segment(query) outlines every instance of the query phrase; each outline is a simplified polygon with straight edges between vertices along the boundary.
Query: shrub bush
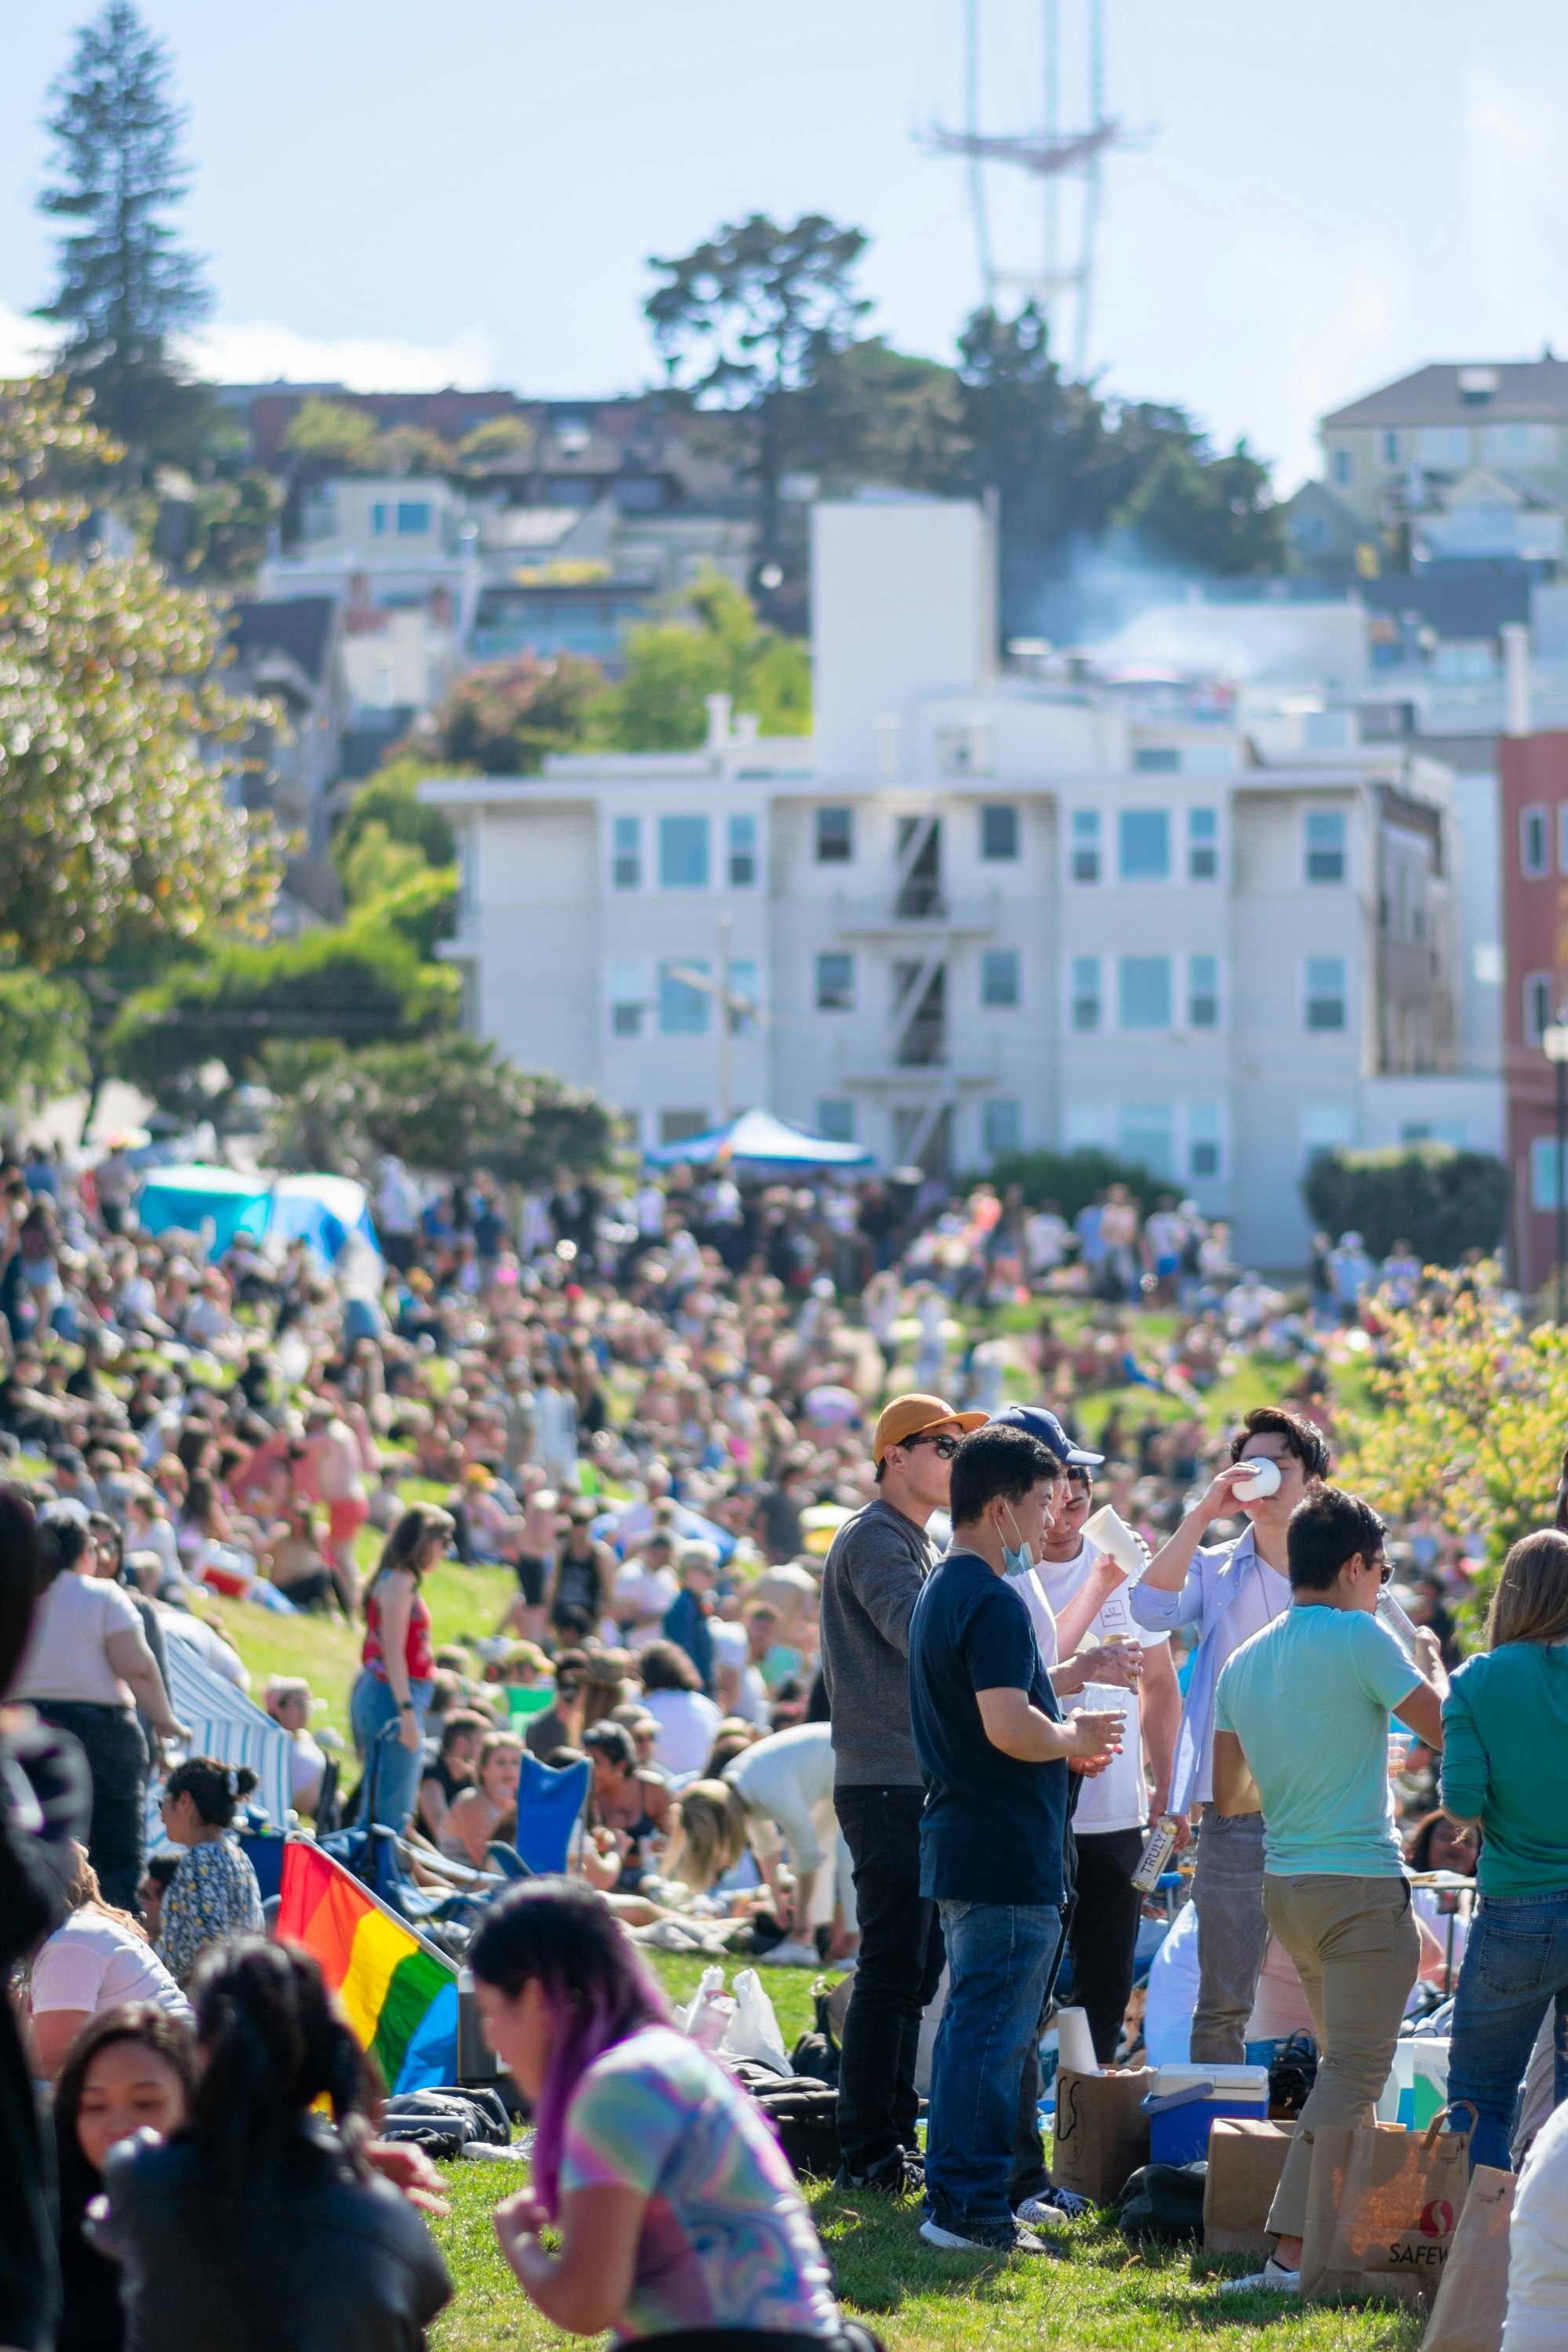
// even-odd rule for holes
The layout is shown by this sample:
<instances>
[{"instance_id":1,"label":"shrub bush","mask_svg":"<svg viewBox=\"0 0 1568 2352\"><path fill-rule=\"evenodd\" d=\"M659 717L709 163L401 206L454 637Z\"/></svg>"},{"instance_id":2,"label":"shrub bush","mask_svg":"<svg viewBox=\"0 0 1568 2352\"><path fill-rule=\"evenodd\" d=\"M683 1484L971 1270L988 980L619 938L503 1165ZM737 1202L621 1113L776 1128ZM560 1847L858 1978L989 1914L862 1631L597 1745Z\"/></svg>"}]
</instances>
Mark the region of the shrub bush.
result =
<instances>
[{"instance_id":1,"label":"shrub bush","mask_svg":"<svg viewBox=\"0 0 1568 2352\"><path fill-rule=\"evenodd\" d=\"M1373 1258L1386 1255L1396 1240L1405 1239L1426 1264L1454 1265L1470 1250L1494 1252L1501 1239L1510 1191L1508 1170L1496 1156L1428 1142L1418 1146L1327 1152L1313 1160L1302 1181L1301 1192L1313 1223L1336 1237L1345 1230L1359 1231Z\"/></svg>"},{"instance_id":2,"label":"shrub bush","mask_svg":"<svg viewBox=\"0 0 1568 2352\"><path fill-rule=\"evenodd\" d=\"M1000 1192L1016 1183L1029 1207L1052 1199L1068 1221L1114 1182L1129 1187L1146 1213L1162 1193L1180 1191L1173 1181L1156 1177L1141 1164L1127 1162L1099 1148L1085 1148L1068 1153L1041 1150L1004 1154L996 1159L984 1179L994 1184Z\"/></svg>"}]
</instances>

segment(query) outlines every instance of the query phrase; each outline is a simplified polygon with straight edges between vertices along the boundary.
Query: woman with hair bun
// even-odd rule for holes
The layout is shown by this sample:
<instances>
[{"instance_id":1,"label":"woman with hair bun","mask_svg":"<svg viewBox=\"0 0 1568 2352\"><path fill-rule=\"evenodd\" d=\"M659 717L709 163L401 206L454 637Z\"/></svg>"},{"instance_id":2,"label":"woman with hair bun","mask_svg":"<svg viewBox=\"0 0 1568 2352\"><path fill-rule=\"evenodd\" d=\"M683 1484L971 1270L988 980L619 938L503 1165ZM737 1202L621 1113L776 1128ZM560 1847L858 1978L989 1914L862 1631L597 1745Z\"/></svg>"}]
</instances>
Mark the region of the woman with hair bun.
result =
<instances>
[{"instance_id":1,"label":"woman with hair bun","mask_svg":"<svg viewBox=\"0 0 1568 2352\"><path fill-rule=\"evenodd\" d=\"M169 1775L160 1804L164 1831L173 1843L184 1849L163 1897L156 1953L182 1988L187 1987L199 1956L209 1946L263 1932L264 1921L258 1885L250 1862L229 1835L238 1799L257 1787L257 1775L247 1767L235 1767L208 1757L194 1757L180 1765Z\"/></svg>"},{"instance_id":2,"label":"woman with hair bun","mask_svg":"<svg viewBox=\"0 0 1568 2352\"><path fill-rule=\"evenodd\" d=\"M308 1953L250 1939L205 1958L192 1990L203 2065L185 2126L163 2141L141 2135L112 2148L103 2162L108 2212L92 2226L95 2245L121 2263L129 2352L418 2352L429 2323L452 2294L447 2270L415 2206L366 2162L378 2088L365 2056Z\"/></svg>"}]
</instances>

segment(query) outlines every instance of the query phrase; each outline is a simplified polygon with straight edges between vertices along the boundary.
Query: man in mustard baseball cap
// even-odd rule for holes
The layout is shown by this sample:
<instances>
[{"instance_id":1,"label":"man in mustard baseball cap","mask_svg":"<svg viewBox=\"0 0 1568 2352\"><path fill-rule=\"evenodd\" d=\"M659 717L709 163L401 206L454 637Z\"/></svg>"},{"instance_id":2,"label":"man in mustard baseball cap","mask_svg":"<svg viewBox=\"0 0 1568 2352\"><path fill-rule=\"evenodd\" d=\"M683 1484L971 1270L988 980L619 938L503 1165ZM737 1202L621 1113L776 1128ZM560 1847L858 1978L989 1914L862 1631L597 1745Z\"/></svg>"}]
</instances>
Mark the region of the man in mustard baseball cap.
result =
<instances>
[{"instance_id":1,"label":"man in mustard baseball cap","mask_svg":"<svg viewBox=\"0 0 1568 2352\"><path fill-rule=\"evenodd\" d=\"M926 1523L947 1505L952 1457L964 1435L985 1421L983 1412L960 1412L939 1396L912 1392L894 1399L880 1413L871 1443L878 1495L838 1529L826 1560L821 1607L821 1658L832 1723L836 1811L851 1856L861 1941L854 1988L843 2026L838 2110L843 2186L898 2195L924 2182L916 2131L918 2103L914 2075L921 2018L941 1976L944 1951L934 1904L920 1894L920 1823L924 1790L910 1721L909 1627L916 1599L935 1559Z\"/></svg>"}]
</instances>

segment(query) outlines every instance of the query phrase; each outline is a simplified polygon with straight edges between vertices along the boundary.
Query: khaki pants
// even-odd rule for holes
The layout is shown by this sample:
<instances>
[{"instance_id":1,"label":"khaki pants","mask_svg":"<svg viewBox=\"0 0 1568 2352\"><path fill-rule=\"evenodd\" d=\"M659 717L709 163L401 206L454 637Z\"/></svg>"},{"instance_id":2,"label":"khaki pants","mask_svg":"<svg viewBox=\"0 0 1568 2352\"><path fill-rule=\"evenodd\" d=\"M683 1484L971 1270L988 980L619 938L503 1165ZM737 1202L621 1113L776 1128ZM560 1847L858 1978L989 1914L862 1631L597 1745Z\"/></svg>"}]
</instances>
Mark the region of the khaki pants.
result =
<instances>
[{"instance_id":1,"label":"khaki pants","mask_svg":"<svg viewBox=\"0 0 1568 2352\"><path fill-rule=\"evenodd\" d=\"M1298 2237L1304 2234L1314 2125L1366 2125L1390 2073L1400 2024L1417 1970L1421 1945L1404 1876L1268 1875L1264 1878L1263 1905L1269 1925L1297 1967L1317 2033L1321 2054L1316 2084L1303 2108L1266 2227L1276 2236Z\"/></svg>"}]
</instances>

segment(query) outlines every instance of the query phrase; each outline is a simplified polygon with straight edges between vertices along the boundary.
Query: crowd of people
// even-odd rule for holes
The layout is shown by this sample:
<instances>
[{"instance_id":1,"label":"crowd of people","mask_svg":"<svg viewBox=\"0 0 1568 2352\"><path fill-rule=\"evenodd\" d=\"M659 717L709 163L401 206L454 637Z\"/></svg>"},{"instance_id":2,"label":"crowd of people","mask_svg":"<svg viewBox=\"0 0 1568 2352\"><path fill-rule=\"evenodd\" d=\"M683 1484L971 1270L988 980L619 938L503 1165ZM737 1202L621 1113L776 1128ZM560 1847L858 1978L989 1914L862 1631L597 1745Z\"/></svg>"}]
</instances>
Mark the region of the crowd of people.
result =
<instances>
[{"instance_id":1,"label":"crowd of people","mask_svg":"<svg viewBox=\"0 0 1568 2352\"><path fill-rule=\"evenodd\" d=\"M1509 1559L1480 1655L1462 1664L1457 1618L1479 1559L1435 1520L1389 1529L1332 1479L1331 1352L1346 1328L1377 1344L1377 1297L1410 1296L1420 1264L1321 1237L1310 1284L1291 1297L1232 1264L1228 1233L1171 1195L1143 1212L1119 1184L1072 1219L983 1184L740 1182L727 1171L509 1199L493 1184L425 1185L389 1162L374 1198L384 1255L141 1229L132 1162L117 1150L89 1170L55 1152L0 1166L0 1468L20 1612L4 1679L17 1771L43 1826L7 1817L15 1894L0 1906L24 2027L0 2133L26 2145L28 2075L53 2086L67 2320L60 2347L198 2340L205 2275L189 2273L189 2337L150 2334L145 2314L218 2196L279 2167L329 2242L366 2214L367 2299L413 2342L447 2290L416 2211L436 2179L373 2139L374 2093L305 1957L267 1942L268 1909L236 1830L258 1822L255 1773L195 1749L174 1704L171 1656L249 1691L243 1625L302 1612L353 1627L360 1664L346 1693L279 1675L254 1694L289 1742L294 1817L324 1838L383 1837L429 1932L469 1961L492 2042L536 2112L532 2184L496 2224L519 2284L559 2326L668 2336L713 2327L847 2340L806 2207L745 2096L670 2021L638 1946L853 1969L837 2076L843 2186L920 2199L932 2245L1037 2255L1083 2203L1053 2181L1040 2126L1041 2032L1070 1990L1102 2064L1142 2053L1189 1947L1182 2054L1219 2065L1307 2035L1317 2072L1256 2285L1295 2287L1311 2125L1365 2116L1413 2002L1454 1995L1449 2093L1474 2115L1472 2156L1507 2162L1544 2015L1567 1995L1568 1855L1540 1759L1568 1729L1555 1679L1568 1632L1568 1536L1543 1532ZM504 1568L510 1598L488 1622L439 1638L426 1583L447 1562ZM1182 1899L1158 1988L1142 1950L1153 1914L1133 1875L1157 1823L1169 1822ZM1274 1402L1216 1431L1206 1392L1251 1366ZM1535 2124L1568 2092L1568 2027L1557 2056ZM920 2033L940 2009L922 2134ZM696 2219L714 2202L733 2221L707 2242ZM161 2142L106 2153L143 2122ZM266 2097L243 2071L274 2052Z\"/></svg>"}]
</instances>

